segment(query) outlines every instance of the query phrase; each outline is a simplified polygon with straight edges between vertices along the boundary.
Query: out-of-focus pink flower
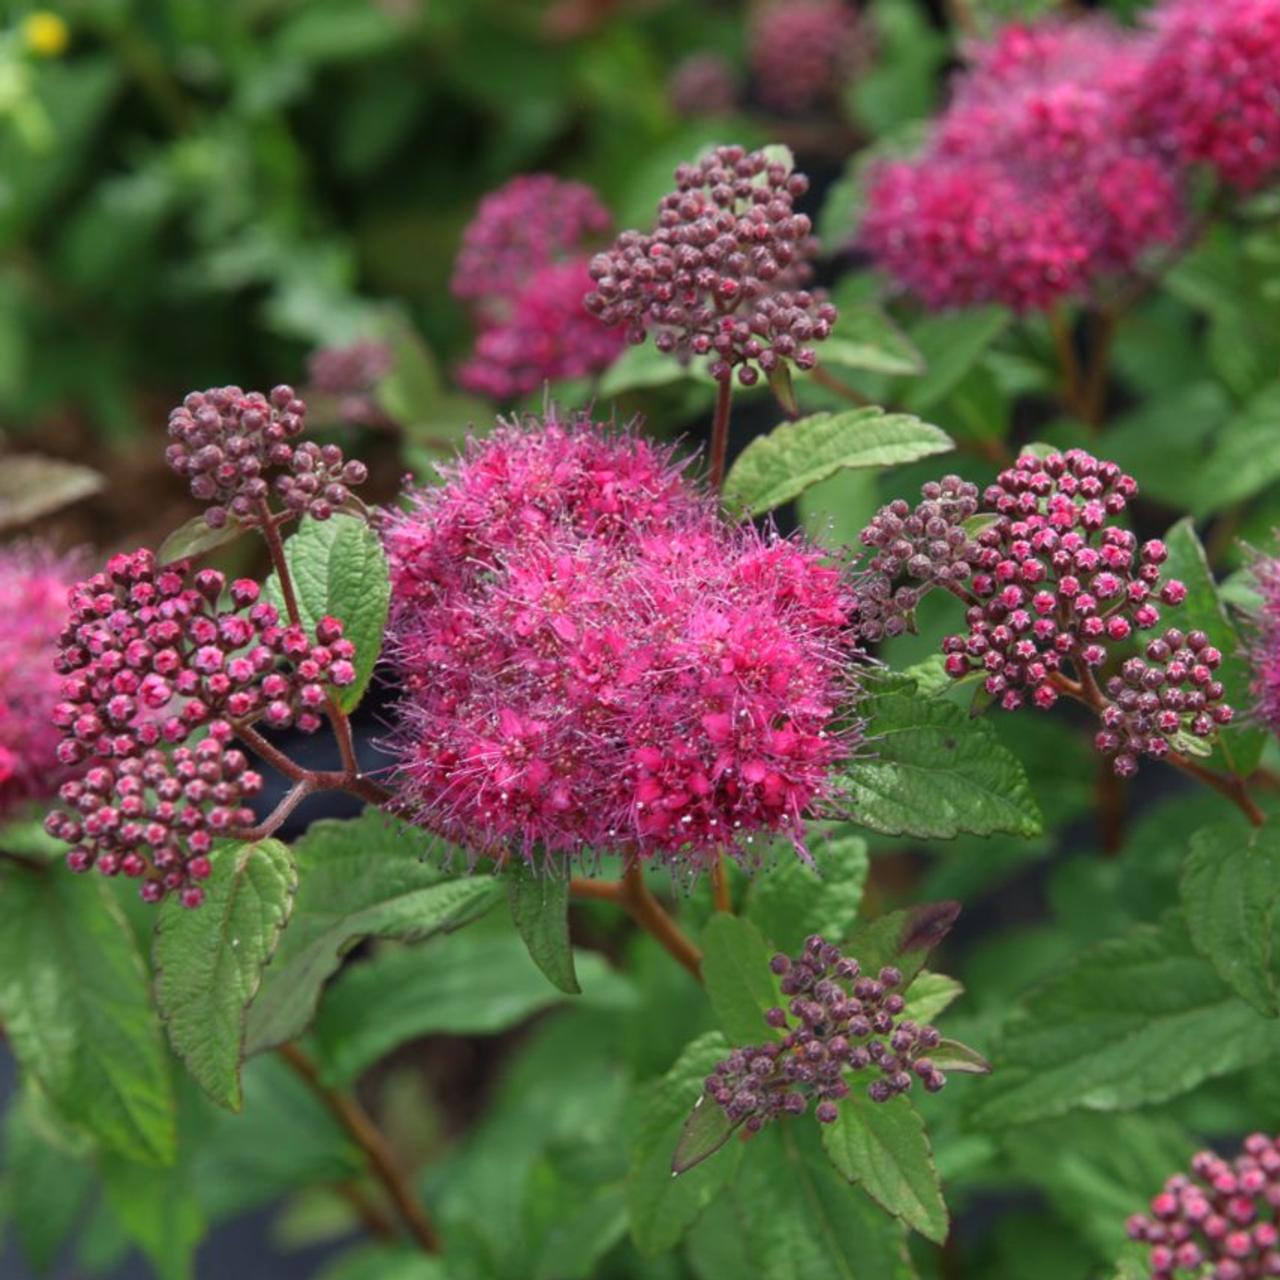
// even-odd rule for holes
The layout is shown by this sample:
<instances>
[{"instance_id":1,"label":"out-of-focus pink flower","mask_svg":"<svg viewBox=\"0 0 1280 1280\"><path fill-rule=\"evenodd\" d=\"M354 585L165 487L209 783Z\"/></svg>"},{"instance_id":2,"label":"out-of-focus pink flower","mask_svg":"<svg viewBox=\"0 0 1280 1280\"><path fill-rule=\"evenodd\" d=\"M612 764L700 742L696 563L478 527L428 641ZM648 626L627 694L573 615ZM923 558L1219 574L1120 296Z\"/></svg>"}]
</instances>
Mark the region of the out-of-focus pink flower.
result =
<instances>
[{"instance_id":1,"label":"out-of-focus pink flower","mask_svg":"<svg viewBox=\"0 0 1280 1280\"><path fill-rule=\"evenodd\" d=\"M472 356L458 371L459 383L469 390L502 401L535 391L547 381L588 376L608 368L627 345L623 329L606 325L586 310L582 300L593 284L584 258L546 266L535 272L516 295L510 316L481 331Z\"/></svg>"},{"instance_id":2,"label":"out-of-focus pink flower","mask_svg":"<svg viewBox=\"0 0 1280 1280\"><path fill-rule=\"evenodd\" d=\"M1182 218L1178 169L1147 140L1135 106L1146 66L1147 43L1102 22L1052 23L1007 26L990 44L974 47L969 70L959 79L951 107L939 118L921 155L880 165L873 179L860 238L885 270L935 308L997 302L1022 310L1046 310L1061 298L1084 296L1101 276L1130 272L1146 250L1175 238Z\"/></svg>"},{"instance_id":3,"label":"out-of-focus pink flower","mask_svg":"<svg viewBox=\"0 0 1280 1280\"><path fill-rule=\"evenodd\" d=\"M413 493L410 510L389 517L386 542L393 572L392 661L402 694L394 743L398 798L426 824L478 854L574 856L588 850L624 850L697 868L719 847L744 855L758 835L781 831L802 842L804 818L833 796L832 768L850 749L853 730L837 727L837 712L847 698L851 596L841 574L808 545L728 525L661 449L630 433L610 434L583 418L567 420L504 425L445 472L445 484Z\"/></svg>"},{"instance_id":4,"label":"out-of-focus pink flower","mask_svg":"<svg viewBox=\"0 0 1280 1280\"><path fill-rule=\"evenodd\" d=\"M722 55L710 51L691 54L676 65L668 81L668 94L673 108L680 116L688 118L703 116L726 115L734 109L738 98L738 84L734 69Z\"/></svg>"},{"instance_id":5,"label":"out-of-focus pink flower","mask_svg":"<svg viewBox=\"0 0 1280 1280\"><path fill-rule=\"evenodd\" d=\"M758 97L766 107L783 114L798 114L832 101L855 70L863 42L861 26L855 11L842 0L772 0L756 9L749 32L750 60Z\"/></svg>"},{"instance_id":6,"label":"out-of-focus pink flower","mask_svg":"<svg viewBox=\"0 0 1280 1280\"><path fill-rule=\"evenodd\" d=\"M1262 598L1261 608L1255 619L1256 630L1249 647L1254 676L1252 687L1257 715L1275 733L1280 734L1280 558L1263 556L1256 559L1252 567L1252 574Z\"/></svg>"},{"instance_id":7,"label":"out-of-focus pink flower","mask_svg":"<svg viewBox=\"0 0 1280 1280\"><path fill-rule=\"evenodd\" d=\"M67 592L78 576L75 567L39 545L21 544L0 549L0 819L24 801L54 795L65 772L58 763L56 754L60 735L50 716L60 697L60 678L53 667L60 634L68 618Z\"/></svg>"},{"instance_id":8,"label":"out-of-focus pink flower","mask_svg":"<svg viewBox=\"0 0 1280 1280\"><path fill-rule=\"evenodd\" d=\"M1155 45L1142 83L1140 108L1146 124L1161 145L1184 163L1207 163L1227 185L1246 191L1255 189L1280 172L1280 0L1164 0L1151 14Z\"/></svg>"},{"instance_id":9,"label":"out-of-focus pink flower","mask_svg":"<svg viewBox=\"0 0 1280 1280\"><path fill-rule=\"evenodd\" d=\"M581 254L593 239L603 238L611 230L612 218L593 190L582 183L563 180L549 174L520 175L483 198L471 223L467 226L452 277L452 292L460 299L477 304L486 315L496 304L500 314L534 273L555 262Z\"/></svg>"}]
</instances>

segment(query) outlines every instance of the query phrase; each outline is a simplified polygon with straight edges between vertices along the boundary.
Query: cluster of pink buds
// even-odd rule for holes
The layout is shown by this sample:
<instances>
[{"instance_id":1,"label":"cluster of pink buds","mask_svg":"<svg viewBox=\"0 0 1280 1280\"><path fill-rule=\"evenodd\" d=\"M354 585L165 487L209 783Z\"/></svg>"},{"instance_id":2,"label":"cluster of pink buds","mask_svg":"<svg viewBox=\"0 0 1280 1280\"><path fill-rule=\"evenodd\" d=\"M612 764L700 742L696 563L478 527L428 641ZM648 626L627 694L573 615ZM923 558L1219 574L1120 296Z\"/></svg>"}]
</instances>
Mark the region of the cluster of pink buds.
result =
<instances>
[{"instance_id":1,"label":"cluster of pink buds","mask_svg":"<svg viewBox=\"0 0 1280 1280\"><path fill-rule=\"evenodd\" d=\"M1147 250L1176 238L1182 221L1181 172L1148 137L1135 102L1147 68L1147 42L1101 21L1046 22L1008 25L990 44L974 46L969 71L959 79L947 111L936 121L923 151L917 157L880 164L874 173L859 238L883 268L932 307L950 307L996 302L1021 310L1046 310L1062 299L1087 296L1102 278L1131 273Z\"/></svg>"},{"instance_id":2,"label":"cluster of pink buds","mask_svg":"<svg viewBox=\"0 0 1280 1280\"><path fill-rule=\"evenodd\" d=\"M811 1100L817 1099L816 1116L821 1123L834 1123L838 1115L837 1102L851 1091L845 1072L873 1071L877 1075L865 1087L870 1100L883 1103L910 1090L916 1078L929 1093L943 1089L947 1078L927 1056L943 1042L936 1028L903 1018L902 973L894 967L882 967L876 976L863 975L858 962L818 935L808 938L802 954L793 959L779 953L770 961L773 972L781 977L781 994L791 997L787 1006L771 1008L764 1017L768 1026L787 1034L760 1045L736 1049L718 1064L705 1083L706 1093L723 1108L730 1121L757 1132L767 1121L785 1114L804 1114Z\"/></svg>"},{"instance_id":3,"label":"cluster of pink buds","mask_svg":"<svg viewBox=\"0 0 1280 1280\"><path fill-rule=\"evenodd\" d=\"M585 419L554 419L499 428L446 473L446 483L414 493L412 507L387 521L387 548L392 570L391 656L403 695L396 741L398 799L427 825L478 854L527 858L615 849L696 869L718 848L746 856L758 832L782 832L801 844L805 818L832 797L834 765L848 755L857 726L840 719L851 663L850 592L815 548L728 525L672 464L669 453L631 434L612 435Z\"/></svg>"},{"instance_id":4,"label":"cluster of pink buds","mask_svg":"<svg viewBox=\"0 0 1280 1280\"><path fill-rule=\"evenodd\" d=\"M1136 1215L1127 1222L1129 1238L1148 1243L1151 1280L1254 1280L1280 1275L1280 1143L1259 1132L1246 1138L1243 1153L1231 1162L1205 1150L1192 1159L1190 1175L1174 1174L1151 1202L1149 1216Z\"/></svg>"},{"instance_id":5,"label":"cluster of pink buds","mask_svg":"<svg viewBox=\"0 0 1280 1280\"><path fill-rule=\"evenodd\" d=\"M229 516L248 522L266 518L263 513L271 490L269 475L276 470L275 489L289 510L323 520L350 500L349 489L368 478L363 462L345 461L338 445L294 444L304 431L306 407L289 386L279 385L268 396L231 386L190 393L170 415L168 429L172 442L165 455L174 472L188 479L193 497L209 504L204 517L211 528L223 527Z\"/></svg>"},{"instance_id":6,"label":"cluster of pink buds","mask_svg":"<svg viewBox=\"0 0 1280 1280\"><path fill-rule=\"evenodd\" d=\"M226 833L253 820L243 801L262 786L239 752L226 747L235 723L260 720L271 728L317 729L332 687L355 681L354 648L337 619L322 618L313 641L302 627L282 622L274 606L259 599L258 583L241 579L228 584L221 573L207 569L192 576L187 563L160 567L149 550L112 557L105 571L74 587L55 665L63 684L52 718L63 735L56 754L63 767L85 769L83 778L67 783L60 793L72 812L54 813L47 822L50 833L77 845L68 859L77 871L95 864L106 873L147 877L143 893L151 901L201 875L213 835ZM196 906L200 895L192 889L183 900ZM206 734L191 749L183 745L199 734ZM218 608L225 591L232 607Z\"/></svg>"},{"instance_id":7,"label":"cluster of pink buds","mask_svg":"<svg viewBox=\"0 0 1280 1280\"><path fill-rule=\"evenodd\" d=\"M858 65L865 41L856 11L842 0L770 0L755 9L749 33L749 55L757 93L761 103L771 110L788 115L798 114L834 102Z\"/></svg>"},{"instance_id":8,"label":"cluster of pink buds","mask_svg":"<svg viewBox=\"0 0 1280 1280\"><path fill-rule=\"evenodd\" d=\"M927 482L922 488L922 500L913 510L906 501L897 500L880 509L860 535L864 545L875 549L858 589L858 633L872 643L905 631L922 594L933 586L965 583L980 552L964 526L978 512L978 487L951 474L936 482ZM894 583L905 578L906 584L895 587Z\"/></svg>"},{"instance_id":9,"label":"cluster of pink buds","mask_svg":"<svg viewBox=\"0 0 1280 1280\"><path fill-rule=\"evenodd\" d=\"M384 425L388 419L377 403L375 392L379 383L391 373L395 362L394 352L387 343L363 338L345 346L321 348L311 353L307 360L308 383L315 391L335 399L338 416L342 421L356 425Z\"/></svg>"},{"instance_id":10,"label":"cluster of pink buds","mask_svg":"<svg viewBox=\"0 0 1280 1280\"><path fill-rule=\"evenodd\" d=\"M722 145L695 164L681 165L676 172L677 190L662 199L654 232L624 231L610 251L596 256L589 265L596 289L586 299L587 308L609 325L626 325L629 340L638 344L652 331L658 348L683 360L696 356L710 356L709 372L720 382L729 382L735 369L744 386L789 363L806 370L816 363L814 345L828 337L836 318L836 308L806 287L817 248L809 217L794 210L794 200L807 190L809 180L763 152Z\"/></svg>"},{"instance_id":11,"label":"cluster of pink buds","mask_svg":"<svg viewBox=\"0 0 1280 1280\"><path fill-rule=\"evenodd\" d=\"M1153 38L1141 87L1139 111L1157 143L1182 163L1207 163L1223 182L1241 191L1253 191L1280 172L1280 9L1280 0L1164 0L1152 13Z\"/></svg>"},{"instance_id":12,"label":"cluster of pink buds","mask_svg":"<svg viewBox=\"0 0 1280 1280\"><path fill-rule=\"evenodd\" d=\"M1025 454L987 489L983 502L997 519L976 535L971 574L963 592L970 600L967 634L945 638L946 671L955 678L984 672L986 691L1006 709L1018 709L1028 698L1041 710L1055 705L1069 666L1082 686L1096 688L1095 672L1105 663L1111 648L1159 625L1162 605L1179 606L1187 592L1182 582L1162 576L1167 550L1158 539L1139 545L1133 535L1114 522L1137 492L1137 484L1116 465L1077 449L1040 458ZM1138 754L1163 757L1181 732L1207 738L1232 717L1212 673L1222 659L1201 634L1172 631L1147 646L1145 659L1132 659L1107 686L1110 698L1098 744L1122 777L1135 772Z\"/></svg>"}]
</instances>

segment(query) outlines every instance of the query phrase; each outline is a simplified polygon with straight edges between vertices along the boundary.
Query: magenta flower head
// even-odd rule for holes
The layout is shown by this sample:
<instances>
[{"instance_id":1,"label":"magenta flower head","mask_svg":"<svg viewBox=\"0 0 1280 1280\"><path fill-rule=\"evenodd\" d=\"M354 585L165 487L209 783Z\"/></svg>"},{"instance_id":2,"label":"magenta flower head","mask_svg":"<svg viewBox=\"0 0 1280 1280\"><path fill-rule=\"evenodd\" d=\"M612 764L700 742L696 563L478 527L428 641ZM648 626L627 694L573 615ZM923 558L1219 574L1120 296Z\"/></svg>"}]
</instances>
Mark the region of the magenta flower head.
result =
<instances>
[{"instance_id":1,"label":"magenta flower head","mask_svg":"<svg viewBox=\"0 0 1280 1280\"><path fill-rule=\"evenodd\" d=\"M298 441L305 429L305 404L288 385L279 385L268 396L231 386L190 393L170 414L168 428L172 441L165 456L174 471L190 481L192 497L209 504L204 517L211 528L222 527L230 516L246 521L262 521L272 486L269 476L275 471L274 489L289 510L324 520L350 499L350 488L368 478L364 463L344 460L340 447Z\"/></svg>"},{"instance_id":2,"label":"magenta flower head","mask_svg":"<svg viewBox=\"0 0 1280 1280\"><path fill-rule=\"evenodd\" d=\"M1137 492L1137 484L1117 466L1077 449L1040 458L1025 454L987 489L982 505L997 517L963 554L972 575L960 593L970 599L967 634L945 638L946 671L955 678L983 672L986 692L1011 711L1029 700L1041 710L1053 706L1073 671L1075 692L1091 691L1103 725L1094 742L1121 777L1135 773L1139 755L1161 758L1173 750L1180 735L1208 738L1233 717L1215 673L1223 658L1201 631L1158 631L1162 606L1178 606L1187 594L1183 584L1162 574L1168 550L1158 539L1141 544L1116 521ZM1127 644L1144 631L1155 636L1098 689L1096 674L1116 645Z\"/></svg>"},{"instance_id":3,"label":"magenta flower head","mask_svg":"<svg viewBox=\"0 0 1280 1280\"><path fill-rule=\"evenodd\" d=\"M1161 145L1182 163L1202 163L1210 166L1224 183L1241 191L1253 191L1280 171L1280 0L1165 0L1153 10L1154 45L1142 87L1141 106L1144 122Z\"/></svg>"},{"instance_id":4,"label":"magenta flower head","mask_svg":"<svg viewBox=\"0 0 1280 1280\"><path fill-rule=\"evenodd\" d=\"M1048 309L1061 299L1086 296L1102 277L1131 272L1146 251L1175 237L1181 222L1181 199L1176 169L1147 141L1135 105L1146 66L1145 43L1103 22L1048 22L1033 26L1015 24L972 52L970 69L958 80L953 100L918 157L882 163L873 174L859 239L883 269L933 307L962 307L995 301L1022 311Z\"/></svg>"},{"instance_id":5,"label":"magenta flower head","mask_svg":"<svg viewBox=\"0 0 1280 1280\"><path fill-rule=\"evenodd\" d=\"M730 380L735 369L744 386L788 363L807 370L817 362L814 345L827 337L836 318L835 307L805 288L817 248L808 216L794 211L794 200L807 190L808 180L765 151L747 152L738 146L723 146L676 170L677 190L662 199L654 232L624 231L610 251L596 256L589 265L596 289L585 298L588 309L608 324L625 324L629 340L638 344L651 332L659 349L683 359L709 355L711 374L722 383Z\"/></svg>"},{"instance_id":6,"label":"magenta flower head","mask_svg":"<svg viewBox=\"0 0 1280 1280\"><path fill-rule=\"evenodd\" d=\"M610 234L612 218L591 187L548 174L520 175L484 198L465 233L452 278L452 291L458 299L477 304L486 314L497 302L512 298L536 272L553 263L581 254L589 244Z\"/></svg>"},{"instance_id":7,"label":"magenta flower head","mask_svg":"<svg viewBox=\"0 0 1280 1280\"><path fill-rule=\"evenodd\" d=\"M322 618L313 637L281 620L251 579L227 583L222 573L207 569L192 575L185 561L161 567L150 551L113 556L104 571L73 587L53 666L62 680L50 718L62 735L55 752L58 764L78 772L58 792L65 806L46 819L47 832L75 846L67 857L71 869L140 878L143 899L153 902L176 890L187 906L198 906L204 897L198 883L210 874L209 853L215 838L252 826L253 814L246 802L262 788L262 779L230 743L235 723L260 721L271 728L317 729L331 688L355 682L354 649L338 619Z\"/></svg>"},{"instance_id":8,"label":"magenta flower head","mask_svg":"<svg viewBox=\"0 0 1280 1280\"><path fill-rule=\"evenodd\" d=\"M1259 555L1251 566L1252 575L1261 597L1261 606L1253 619L1254 631L1248 649L1253 671L1252 691L1257 715L1274 733L1280 734L1280 559Z\"/></svg>"},{"instance_id":9,"label":"magenta flower head","mask_svg":"<svg viewBox=\"0 0 1280 1280\"><path fill-rule=\"evenodd\" d=\"M503 425L444 472L444 484L410 493L409 509L388 518L386 543L392 568L391 650L396 682L403 692L393 744L397 798L425 824L478 855L552 858L608 849L697 869L720 847L745 857L757 836L783 831L802 847L805 817L834 799L833 766L850 752L857 729L848 716L851 598L840 573L808 545L729 525L685 479L667 451L630 432L610 432L582 417L563 420L553 413L547 420Z\"/></svg>"},{"instance_id":10,"label":"magenta flower head","mask_svg":"<svg viewBox=\"0 0 1280 1280\"><path fill-rule=\"evenodd\" d=\"M458 381L466 389L501 401L534 392L546 382L593 375L609 367L626 346L625 335L618 326L608 327L583 308L583 298L593 285L584 258L549 265L536 271L513 299L509 315L481 331L471 358L458 370Z\"/></svg>"},{"instance_id":11,"label":"magenta flower head","mask_svg":"<svg viewBox=\"0 0 1280 1280\"><path fill-rule=\"evenodd\" d=\"M49 717L59 697L60 680L53 667L58 640L67 618L67 595L75 576L74 565L36 544L17 544L0 549L0 818L4 818L23 802L52 795L65 772L56 755L60 735Z\"/></svg>"},{"instance_id":12,"label":"magenta flower head","mask_svg":"<svg viewBox=\"0 0 1280 1280\"><path fill-rule=\"evenodd\" d=\"M1129 1238L1149 1244L1150 1280L1200 1280L1260 1280L1280 1274L1280 1142L1258 1132L1245 1139L1243 1153L1230 1162L1207 1150L1193 1157L1189 1174L1174 1174L1151 1202L1149 1215L1134 1215L1127 1223Z\"/></svg>"},{"instance_id":13,"label":"magenta flower head","mask_svg":"<svg viewBox=\"0 0 1280 1280\"><path fill-rule=\"evenodd\" d=\"M749 29L749 56L757 94L763 106L785 115L799 114L833 102L856 69L865 41L856 11L842 0L770 0L755 10Z\"/></svg>"}]
</instances>

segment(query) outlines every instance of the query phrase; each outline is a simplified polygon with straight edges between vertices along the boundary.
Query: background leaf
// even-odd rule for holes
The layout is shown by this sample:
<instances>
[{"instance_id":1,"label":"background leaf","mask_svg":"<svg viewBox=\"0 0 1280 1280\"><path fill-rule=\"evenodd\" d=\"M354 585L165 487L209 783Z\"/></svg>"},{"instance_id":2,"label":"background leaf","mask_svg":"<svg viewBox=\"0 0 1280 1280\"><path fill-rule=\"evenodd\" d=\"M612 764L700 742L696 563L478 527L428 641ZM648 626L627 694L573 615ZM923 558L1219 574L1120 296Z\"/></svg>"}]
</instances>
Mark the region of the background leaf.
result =
<instances>
[{"instance_id":1,"label":"background leaf","mask_svg":"<svg viewBox=\"0 0 1280 1280\"><path fill-rule=\"evenodd\" d=\"M779 1037L779 1032L764 1021L764 1012L780 1003L776 980L769 967L771 954L758 929L749 920L718 911L708 923L703 933L702 979L721 1030L733 1044L757 1044Z\"/></svg>"},{"instance_id":2,"label":"background leaf","mask_svg":"<svg viewBox=\"0 0 1280 1280\"><path fill-rule=\"evenodd\" d=\"M568 874L535 873L518 864L506 876L506 885L513 921L533 960L552 984L566 994L578 994L581 990L575 971L569 932L569 878Z\"/></svg>"}]
</instances>

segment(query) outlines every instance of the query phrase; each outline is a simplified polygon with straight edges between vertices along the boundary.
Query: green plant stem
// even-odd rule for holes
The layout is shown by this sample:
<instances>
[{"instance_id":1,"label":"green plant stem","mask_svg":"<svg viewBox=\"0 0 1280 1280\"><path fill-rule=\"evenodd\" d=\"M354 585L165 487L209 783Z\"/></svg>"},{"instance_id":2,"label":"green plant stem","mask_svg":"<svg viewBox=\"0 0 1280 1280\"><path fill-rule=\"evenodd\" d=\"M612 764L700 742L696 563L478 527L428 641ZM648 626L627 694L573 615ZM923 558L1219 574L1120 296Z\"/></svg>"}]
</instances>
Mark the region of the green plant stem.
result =
<instances>
[{"instance_id":1,"label":"green plant stem","mask_svg":"<svg viewBox=\"0 0 1280 1280\"><path fill-rule=\"evenodd\" d=\"M639 861L634 861L626 868L622 881L606 881L576 877L570 881L570 894L577 899L613 902L623 907L638 925L653 936L696 980L701 981L701 954L645 885Z\"/></svg>"},{"instance_id":2,"label":"green plant stem","mask_svg":"<svg viewBox=\"0 0 1280 1280\"><path fill-rule=\"evenodd\" d=\"M717 493L722 489L725 475L732 397L732 382L727 379L717 383L717 393L708 458L708 483L710 488Z\"/></svg>"},{"instance_id":3,"label":"green plant stem","mask_svg":"<svg viewBox=\"0 0 1280 1280\"><path fill-rule=\"evenodd\" d=\"M413 1194L387 1139L366 1111L353 1097L331 1088L324 1083L314 1062L296 1044L286 1044L277 1051L281 1058L321 1101L363 1153L372 1173L384 1187L417 1245L427 1254L439 1254L441 1249L439 1236L425 1209Z\"/></svg>"},{"instance_id":4,"label":"green plant stem","mask_svg":"<svg viewBox=\"0 0 1280 1280\"><path fill-rule=\"evenodd\" d=\"M1064 407L1072 414L1090 426L1088 407L1086 403L1082 375L1071 326L1063 308L1056 308L1049 312L1047 318L1062 378L1062 399Z\"/></svg>"}]
</instances>

